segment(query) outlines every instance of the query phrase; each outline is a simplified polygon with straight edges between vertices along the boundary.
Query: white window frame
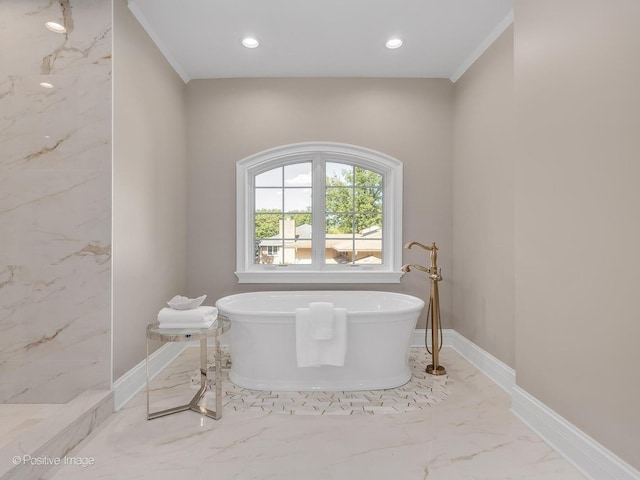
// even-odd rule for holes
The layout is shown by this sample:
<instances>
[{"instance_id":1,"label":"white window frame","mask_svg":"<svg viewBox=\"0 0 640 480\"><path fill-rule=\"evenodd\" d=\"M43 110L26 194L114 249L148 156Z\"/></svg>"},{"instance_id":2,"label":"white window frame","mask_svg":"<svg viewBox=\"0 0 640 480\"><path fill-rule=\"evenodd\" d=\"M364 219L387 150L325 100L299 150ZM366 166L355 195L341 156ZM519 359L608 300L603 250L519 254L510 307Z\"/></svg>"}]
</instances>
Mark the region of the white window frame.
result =
<instances>
[{"instance_id":1,"label":"white window frame","mask_svg":"<svg viewBox=\"0 0 640 480\"><path fill-rule=\"evenodd\" d=\"M237 162L236 170L237 192L237 250L236 254L237 266L236 275L241 283L399 283L403 274L401 270L402 254L402 187L403 177L402 162L385 154L359 146L328 142L308 142L281 146L255 154ZM350 164L380 173L383 177L383 223L382 227L383 263L379 265L358 264L328 265L323 263L324 247L325 217L324 212L325 180L324 162L318 160ZM312 264L280 265L254 264L254 180L256 175L283 165L312 161L313 216L312 227L313 254Z\"/></svg>"}]
</instances>

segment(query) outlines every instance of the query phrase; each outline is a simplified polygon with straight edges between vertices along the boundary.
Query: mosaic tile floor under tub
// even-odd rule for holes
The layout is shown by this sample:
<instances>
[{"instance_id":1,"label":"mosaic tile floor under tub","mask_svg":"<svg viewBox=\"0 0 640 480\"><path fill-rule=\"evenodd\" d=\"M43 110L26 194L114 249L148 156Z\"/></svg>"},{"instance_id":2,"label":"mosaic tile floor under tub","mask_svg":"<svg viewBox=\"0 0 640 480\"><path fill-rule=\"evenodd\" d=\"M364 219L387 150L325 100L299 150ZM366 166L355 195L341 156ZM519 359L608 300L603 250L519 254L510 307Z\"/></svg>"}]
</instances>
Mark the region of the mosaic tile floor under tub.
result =
<instances>
[{"instance_id":1,"label":"mosaic tile floor under tub","mask_svg":"<svg viewBox=\"0 0 640 480\"><path fill-rule=\"evenodd\" d=\"M391 389L381 390L325 392L320 391L306 392L283 392L251 390L237 386L229 380L228 374L231 363L229 349L223 349L222 363L223 389L223 407L225 415L234 412L253 412L261 414L304 415L317 415L390 414L416 411L432 406L446 399L451 382L448 375L434 377L425 372L426 367L431 361L431 356L422 348L411 348L409 365L413 374L409 382L403 386ZM198 389L200 380L198 369L191 378L191 386ZM207 397L207 401L213 405L213 398Z\"/></svg>"}]
</instances>

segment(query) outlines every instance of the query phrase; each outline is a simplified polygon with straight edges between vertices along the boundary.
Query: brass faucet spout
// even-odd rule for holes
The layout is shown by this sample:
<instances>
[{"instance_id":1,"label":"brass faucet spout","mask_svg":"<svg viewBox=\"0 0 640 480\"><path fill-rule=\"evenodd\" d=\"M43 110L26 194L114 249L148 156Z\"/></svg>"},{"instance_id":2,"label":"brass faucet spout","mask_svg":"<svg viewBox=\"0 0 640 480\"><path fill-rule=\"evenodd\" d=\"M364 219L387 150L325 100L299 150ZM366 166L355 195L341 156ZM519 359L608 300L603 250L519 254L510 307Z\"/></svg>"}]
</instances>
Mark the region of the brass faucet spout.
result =
<instances>
[{"instance_id":1,"label":"brass faucet spout","mask_svg":"<svg viewBox=\"0 0 640 480\"><path fill-rule=\"evenodd\" d=\"M408 243L407 243L404 248L409 249L410 249L415 245L416 245L424 249L429 251L433 250L434 246L435 245L430 245L428 246L415 241L413 241Z\"/></svg>"}]
</instances>

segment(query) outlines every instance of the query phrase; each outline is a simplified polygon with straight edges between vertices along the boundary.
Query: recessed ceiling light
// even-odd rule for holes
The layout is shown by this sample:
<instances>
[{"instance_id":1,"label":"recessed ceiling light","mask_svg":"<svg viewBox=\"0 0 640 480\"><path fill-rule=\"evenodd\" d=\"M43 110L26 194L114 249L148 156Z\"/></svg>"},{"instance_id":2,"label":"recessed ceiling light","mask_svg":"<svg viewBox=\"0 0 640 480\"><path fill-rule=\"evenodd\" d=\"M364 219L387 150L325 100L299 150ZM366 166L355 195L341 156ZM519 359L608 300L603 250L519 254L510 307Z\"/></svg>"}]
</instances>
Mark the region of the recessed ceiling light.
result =
<instances>
[{"instance_id":1,"label":"recessed ceiling light","mask_svg":"<svg viewBox=\"0 0 640 480\"><path fill-rule=\"evenodd\" d=\"M54 22L46 22L45 24L46 28L56 33L65 33L67 32L66 28L62 25L58 23Z\"/></svg>"},{"instance_id":2,"label":"recessed ceiling light","mask_svg":"<svg viewBox=\"0 0 640 480\"><path fill-rule=\"evenodd\" d=\"M51 84L46 82L41 82L39 85L44 88L49 89L55 88L53 87L55 86Z\"/></svg>"},{"instance_id":3,"label":"recessed ceiling light","mask_svg":"<svg viewBox=\"0 0 640 480\"><path fill-rule=\"evenodd\" d=\"M389 49L396 49L402 46L403 42L400 38L392 38L386 42L386 47Z\"/></svg>"},{"instance_id":4,"label":"recessed ceiling light","mask_svg":"<svg viewBox=\"0 0 640 480\"><path fill-rule=\"evenodd\" d=\"M251 37L247 37L242 40L242 45L249 49L255 48L259 46L259 43L257 39Z\"/></svg>"}]
</instances>

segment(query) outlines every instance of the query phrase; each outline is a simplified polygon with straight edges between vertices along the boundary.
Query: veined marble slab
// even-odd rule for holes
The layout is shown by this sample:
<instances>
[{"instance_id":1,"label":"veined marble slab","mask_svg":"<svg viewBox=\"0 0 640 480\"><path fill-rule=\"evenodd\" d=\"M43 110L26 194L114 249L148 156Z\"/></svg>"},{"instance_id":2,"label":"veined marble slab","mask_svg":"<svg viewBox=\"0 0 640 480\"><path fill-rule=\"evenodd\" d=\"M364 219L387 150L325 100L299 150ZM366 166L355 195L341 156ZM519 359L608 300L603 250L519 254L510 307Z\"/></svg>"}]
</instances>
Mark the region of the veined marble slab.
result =
<instances>
[{"instance_id":1,"label":"veined marble slab","mask_svg":"<svg viewBox=\"0 0 640 480\"><path fill-rule=\"evenodd\" d=\"M111 2L107 0L6 0L0 3L0 209L0 403L65 403L86 389L110 388L111 169ZM55 21L67 26L67 34L56 34L43 27L46 21ZM40 82L49 82L54 88L41 88Z\"/></svg>"}]
</instances>

